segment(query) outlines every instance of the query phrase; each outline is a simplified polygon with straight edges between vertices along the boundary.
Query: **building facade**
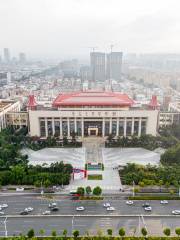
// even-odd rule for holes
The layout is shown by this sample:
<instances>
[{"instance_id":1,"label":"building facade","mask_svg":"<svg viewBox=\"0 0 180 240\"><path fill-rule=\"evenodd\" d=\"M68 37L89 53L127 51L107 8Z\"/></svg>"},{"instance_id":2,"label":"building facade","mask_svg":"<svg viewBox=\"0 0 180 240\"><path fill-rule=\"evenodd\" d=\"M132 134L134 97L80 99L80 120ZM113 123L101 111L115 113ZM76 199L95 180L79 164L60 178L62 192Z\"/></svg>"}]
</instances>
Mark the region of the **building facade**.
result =
<instances>
[{"instance_id":1,"label":"building facade","mask_svg":"<svg viewBox=\"0 0 180 240\"><path fill-rule=\"evenodd\" d=\"M146 110L133 108L133 100L129 98L126 94L115 93L111 92L78 92L80 93L66 94L60 94L53 103L52 108L48 109L43 109L29 110L30 135L45 138L49 136L57 136L61 137L65 136L69 137L75 132L79 137L98 136L104 137L110 134L114 136L131 136L133 135L140 136L144 134L149 134L156 135L157 130L158 110Z\"/></svg>"},{"instance_id":2,"label":"building facade","mask_svg":"<svg viewBox=\"0 0 180 240\"><path fill-rule=\"evenodd\" d=\"M90 63L91 67L90 65L91 71L92 81L97 82L95 81L100 81L104 82L106 77L105 70L105 53L97 52L91 52L90 57Z\"/></svg>"},{"instance_id":3,"label":"building facade","mask_svg":"<svg viewBox=\"0 0 180 240\"><path fill-rule=\"evenodd\" d=\"M108 54L107 55L107 62L106 73L107 79L121 80L122 66L122 54L123 56L122 52L112 52Z\"/></svg>"}]
</instances>

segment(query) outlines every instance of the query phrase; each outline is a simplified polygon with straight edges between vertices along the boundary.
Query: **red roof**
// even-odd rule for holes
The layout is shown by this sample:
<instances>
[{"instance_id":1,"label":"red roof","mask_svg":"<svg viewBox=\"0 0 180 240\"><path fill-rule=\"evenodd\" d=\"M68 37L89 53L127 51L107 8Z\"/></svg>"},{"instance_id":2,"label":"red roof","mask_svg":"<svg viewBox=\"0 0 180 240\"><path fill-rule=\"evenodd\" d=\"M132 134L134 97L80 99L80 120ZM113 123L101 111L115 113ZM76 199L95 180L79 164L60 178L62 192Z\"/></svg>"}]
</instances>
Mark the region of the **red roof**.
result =
<instances>
[{"instance_id":1,"label":"red roof","mask_svg":"<svg viewBox=\"0 0 180 240\"><path fill-rule=\"evenodd\" d=\"M129 95L119 93L111 92L95 92L90 91L86 92L82 92L70 93L59 94L55 100L54 99L53 105L54 107L69 106L129 106L129 107L134 103L132 99L127 96Z\"/></svg>"}]
</instances>

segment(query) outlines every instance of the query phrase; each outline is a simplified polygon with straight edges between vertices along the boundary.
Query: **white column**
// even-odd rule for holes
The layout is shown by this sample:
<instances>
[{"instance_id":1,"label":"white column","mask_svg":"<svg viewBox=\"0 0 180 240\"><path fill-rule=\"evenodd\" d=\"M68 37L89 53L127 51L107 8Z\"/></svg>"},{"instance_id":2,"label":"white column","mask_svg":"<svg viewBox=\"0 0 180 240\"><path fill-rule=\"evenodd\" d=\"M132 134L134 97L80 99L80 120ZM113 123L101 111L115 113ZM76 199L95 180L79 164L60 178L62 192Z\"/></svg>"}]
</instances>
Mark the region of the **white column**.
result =
<instances>
[{"instance_id":1,"label":"white column","mask_svg":"<svg viewBox=\"0 0 180 240\"><path fill-rule=\"evenodd\" d=\"M84 119L82 117L81 122L81 127L82 129L81 128L82 133L82 137L84 137Z\"/></svg>"},{"instance_id":2,"label":"white column","mask_svg":"<svg viewBox=\"0 0 180 240\"><path fill-rule=\"evenodd\" d=\"M133 137L134 133L134 118L132 118L132 123L131 134Z\"/></svg>"},{"instance_id":3,"label":"white column","mask_svg":"<svg viewBox=\"0 0 180 240\"><path fill-rule=\"evenodd\" d=\"M127 124L126 118L124 118L124 137L126 137Z\"/></svg>"},{"instance_id":4,"label":"white column","mask_svg":"<svg viewBox=\"0 0 180 240\"><path fill-rule=\"evenodd\" d=\"M74 121L75 127L75 133L77 133L77 119L75 117Z\"/></svg>"},{"instance_id":5,"label":"white column","mask_svg":"<svg viewBox=\"0 0 180 240\"><path fill-rule=\"evenodd\" d=\"M60 118L60 136L61 138L63 134L62 133L62 118Z\"/></svg>"},{"instance_id":6,"label":"white column","mask_svg":"<svg viewBox=\"0 0 180 240\"><path fill-rule=\"evenodd\" d=\"M116 125L117 123L116 130L116 136L120 135L119 134L119 118L117 118L117 122Z\"/></svg>"},{"instance_id":7,"label":"white column","mask_svg":"<svg viewBox=\"0 0 180 240\"><path fill-rule=\"evenodd\" d=\"M139 122L138 135L139 138L141 135L141 127L142 119L140 117Z\"/></svg>"},{"instance_id":8,"label":"white column","mask_svg":"<svg viewBox=\"0 0 180 240\"><path fill-rule=\"evenodd\" d=\"M109 130L109 134L112 134L112 118L110 118L110 125Z\"/></svg>"},{"instance_id":9,"label":"white column","mask_svg":"<svg viewBox=\"0 0 180 240\"><path fill-rule=\"evenodd\" d=\"M68 129L68 137L70 137L70 119L68 117L67 121Z\"/></svg>"},{"instance_id":10,"label":"white column","mask_svg":"<svg viewBox=\"0 0 180 240\"><path fill-rule=\"evenodd\" d=\"M48 129L47 118L45 118L45 131L46 139L48 136Z\"/></svg>"},{"instance_id":11,"label":"white column","mask_svg":"<svg viewBox=\"0 0 180 240\"><path fill-rule=\"evenodd\" d=\"M52 133L54 137L55 131L55 125L54 118L52 118Z\"/></svg>"},{"instance_id":12,"label":"white column","mask_svg":"<svg viewBox=\"0 0 180 240\"><path fill-rule=\"evenodd\" d=\"M104 138L105 134L105 119L103 117L102 128L102 135Z\"/></svg>"}]
</instances>

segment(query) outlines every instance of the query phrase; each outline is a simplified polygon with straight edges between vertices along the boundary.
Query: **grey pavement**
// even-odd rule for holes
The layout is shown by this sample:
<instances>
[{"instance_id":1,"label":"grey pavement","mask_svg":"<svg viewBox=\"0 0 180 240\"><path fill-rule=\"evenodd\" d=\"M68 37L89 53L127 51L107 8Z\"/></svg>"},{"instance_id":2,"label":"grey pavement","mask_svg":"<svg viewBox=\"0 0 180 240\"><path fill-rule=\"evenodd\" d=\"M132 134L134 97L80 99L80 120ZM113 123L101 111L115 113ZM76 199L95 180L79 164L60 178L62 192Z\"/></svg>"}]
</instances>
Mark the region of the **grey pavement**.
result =
<instances>
[{"instance_id":1,"label":"grey pavement","mask_svg":"<svg viewBox=\"0 0 180 240\"><path fill-rule=\"evenodd\" d=\"M7 236L17 235L21 234L26 234L29 229L33 228L36 235L40 235L39 233L40 229L44 229L46 236L51 234L52 230L56 230L58 235L61 235L63 230L67 229L69 235L71 235L72 231L76 229L79 230L81 235L86 234L87 230L90 235L95 235L100 230L103 234L107 234L107 229L112 227L114 235L118 235L119 228L124 227L126 231L126 235L131 235L139 236L141 228L146 226L149 234L154 235L162 235L163 229L166 227L170 227L172 231L172 235L175 235L174 230L176 227L180 227L180 223L179 218L175 217L165 217L167 218L155 217L119 217L108 216L98 217L75 216L69 217L51 217L47 216L39 217L26 217L26 216L19 218L6 218L6 227L4 222L5 218L0 216L0 236L5 236L5 226L7 230Z\"/></svg>"},{"instance_id":2,"label":"grey pavement","mask_svg":"<svg viewBox=\"0 0 180 240\"><path fill-rule=\"evenodd\" d=\"M142 205L145 201L134 201L134 205L130 206L126 205L126 200L116 200L108 199L101 201L81 201L79 200L73 201L67 196L57 196L52 199L44 198L40 196L20 196L22 197L14 196L9 197L7 196L1 196L0 204L4 203L8 203L9 207L6 209L4 211L6 215L18 215L24 208L29 207L33 207L34 211L29 215L41 215L43 211L48 210L48 203L55 201L59 207L59 211L53 213L53 215L80 215L78 214L85 215L105 215L109 216L114 215L145 215L149 216L154 215L171 215L172 210L179 209L180 211L180 201L176 200L172 200L166 205L161 205L159 201L148 201L152 207L152 212L145 212ZM108 212L102 205L106 202L110 202L111 206L115 207L115 212ZM77 212L75 208L79 206L85 206L85 211L81 212Z\"/></svg>"}]
</instances>

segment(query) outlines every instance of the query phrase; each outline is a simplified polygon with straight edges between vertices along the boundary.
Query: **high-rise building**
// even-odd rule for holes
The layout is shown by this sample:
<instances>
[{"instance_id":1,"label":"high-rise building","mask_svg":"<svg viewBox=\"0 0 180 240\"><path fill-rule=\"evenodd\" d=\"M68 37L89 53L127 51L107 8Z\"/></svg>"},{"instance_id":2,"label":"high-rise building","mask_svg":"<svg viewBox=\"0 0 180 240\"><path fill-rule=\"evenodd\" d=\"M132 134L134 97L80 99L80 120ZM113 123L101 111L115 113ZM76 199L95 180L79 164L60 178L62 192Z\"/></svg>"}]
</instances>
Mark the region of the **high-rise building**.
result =
<instances>
[{"instance_id":1,"label":"high-rise building","mask_svg":"<svg viewBox=\"0 0 180 240\"><path fill-rule=\"evenodd\" d=\"M92 52L90 53L90 57L91 71L92 81L100 81L104 82L105 80L105 53L99 52Z\"/></svg>"},{"instance_id":2,"label":"high-rise building","mask_svg":"<svg viewBox=\"0 0 180 240\"><path fill-rule=\"evenodd\" d=\"M21 52L19 54L19 63L24 64L26 61L26 57L25 53Z\"/></svg>"},{"instance_id":3,"label":"high-rise building","mask_svg":"<svg viewBox=\"0 0 180 240\"><path fill-rule=\"evenodd\" d=\"M121 79L122 67L122 57L123 53L121 52L112 52L108 54L107 53L107 58L106 75L107 79L121 80L119 79Z\"/></svg>"},{"instance_id":4,"label":"high-rise building","mask_svg":"<svg viewBox=\"0 0 180 240\"><path fill-rule=\"evenodd\" d=\"M5 63L9 63L10 61L10 53L8 48L4 48L4 61Z\"/></svg>"}]
</instances>

